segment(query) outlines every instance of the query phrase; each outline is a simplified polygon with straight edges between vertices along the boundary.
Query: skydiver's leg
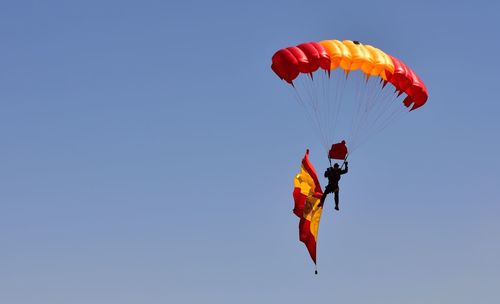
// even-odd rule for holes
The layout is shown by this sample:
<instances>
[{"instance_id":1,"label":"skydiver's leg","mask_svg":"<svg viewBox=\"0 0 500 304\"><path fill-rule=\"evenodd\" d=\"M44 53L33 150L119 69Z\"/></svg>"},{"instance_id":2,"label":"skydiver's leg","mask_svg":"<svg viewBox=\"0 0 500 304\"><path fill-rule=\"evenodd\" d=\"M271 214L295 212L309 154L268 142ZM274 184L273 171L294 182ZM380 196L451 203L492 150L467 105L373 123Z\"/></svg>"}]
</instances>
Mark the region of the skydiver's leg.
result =
<instances>
[{"instance_id":1,"label":"skydiver's leg","mask_svg":"<svg viewBox=\"0 0 500 304\"><path fill-rule=\"evenodd\" d=\"M335 210L339 210L339 188L337 187L334 192L335 208Z\"/></svg>"},{"instance_id":2,"label":"skydiver's leg","mask_svg":"<svg viewBox=\"0 0 500 304\"><path fill-rule=\"evenodd\" d=\"M328 193L329 192L325 191L322 196L320 200L320 202L318 206L321 207L323 206L325 200Z\"/></svg>"},{"instance_id":3,"label":"skydiver's leg","mask_svg":"<svg viewBox=\"0 0 500 304\"><path fill-rule=\"evenodd\" d=\"M317 206L322 207L324 203L324 201L325 201L328 194L332 192L331 188L328 185L327 187L326 185L325 190L320 200L320 204Z\"/></svg>"}]
</instances>

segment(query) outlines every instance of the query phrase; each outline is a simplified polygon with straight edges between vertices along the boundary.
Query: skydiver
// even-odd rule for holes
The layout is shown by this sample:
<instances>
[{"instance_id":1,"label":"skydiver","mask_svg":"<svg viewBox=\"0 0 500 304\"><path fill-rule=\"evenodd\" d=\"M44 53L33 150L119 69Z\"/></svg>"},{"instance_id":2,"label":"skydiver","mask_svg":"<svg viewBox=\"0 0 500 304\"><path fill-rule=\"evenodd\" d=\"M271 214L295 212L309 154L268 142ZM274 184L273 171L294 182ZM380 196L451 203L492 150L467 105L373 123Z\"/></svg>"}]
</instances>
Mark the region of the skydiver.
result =
<instances>
[{"instance_id":1,"label":"skydiver","mask_svg":"<svg viewBox=\"0 0 500 304\"><path fill-rule=\"evenodd\" d=\"M335 207L334 209L338 211L339 209L339 187L338 183L342 175L348 172L348 163L349 162L345 161L345 169L339 168L339 164L335 163L333 167L329 166L323 176L328 178L328 184L325 188L325 190L321 198L320 202L319 207L322 207L326 198L329 193L334 193Z\"/></svg>"}]
</instances>

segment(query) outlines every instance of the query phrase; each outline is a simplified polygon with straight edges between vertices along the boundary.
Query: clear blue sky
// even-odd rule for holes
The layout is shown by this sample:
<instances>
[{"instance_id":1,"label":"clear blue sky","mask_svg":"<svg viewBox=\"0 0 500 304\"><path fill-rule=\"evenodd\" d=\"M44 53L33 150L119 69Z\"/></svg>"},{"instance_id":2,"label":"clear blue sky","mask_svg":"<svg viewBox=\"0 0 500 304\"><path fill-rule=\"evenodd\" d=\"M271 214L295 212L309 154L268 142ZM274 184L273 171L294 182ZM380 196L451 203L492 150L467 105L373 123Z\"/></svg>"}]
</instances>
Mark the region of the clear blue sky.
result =
<instances>
[{"instance_id":1,"label":"clear blue sky","mask_svg":"<svg viewBox=\"0 0 500 304\"><path fill-rule=\"evenodd\" d=\"M157 1L4 1L0 3L0 302L9 304L245 303L464 303L500 303L500 167L498 71L500 5L493 1L409 1ZM277 49L297 43L337 38L359 40L379 47L406 61L425 80L431 97L426 106L393 125L357 151L351 160L349 175L342 179L342 212L334 214L331 205L327 205L322 222L318 249L319 275L315 276L305 248L298 240L297 219L292 213L292 180L307 147L318 171L327 166L318 137L313 137L302 112L270 69L271 56Z\"/></svg>"}]
</instances>

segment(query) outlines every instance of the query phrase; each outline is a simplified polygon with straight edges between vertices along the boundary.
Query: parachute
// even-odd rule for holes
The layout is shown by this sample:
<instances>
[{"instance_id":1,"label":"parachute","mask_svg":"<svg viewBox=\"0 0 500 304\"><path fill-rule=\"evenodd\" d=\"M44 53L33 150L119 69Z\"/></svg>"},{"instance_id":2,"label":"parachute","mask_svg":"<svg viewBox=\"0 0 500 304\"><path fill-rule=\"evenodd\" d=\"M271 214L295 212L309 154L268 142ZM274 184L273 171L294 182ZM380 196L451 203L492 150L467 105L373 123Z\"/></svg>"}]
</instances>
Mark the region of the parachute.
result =
<instances>
[{"instance_id":1,"label":"parachute","mask_svg":"<svg viewBox=\"0 0 500 304\"><path fill-rule=\"evenodd\" d=\"M318 42L309 42L279 50L273 55L271 68L279 78L287 82L299 104L304 107L308 120L312 122L318 133L328 158L343 160L372 136L381 131L399 117L423 106L428 98L428 92L422 80L402 61L372 46L349 40L326 40ZM300 218L299 229L300 240L306 245L312 260L316 265L316 245L322 208L319 203L323 193L314 168L308 158L308 149L302 161L301 171L295 176L293 197L295 202L294 213ZM336 136L337 130L342 136Z\"/></svg>"},{"instance_id":2,"label":"parachute","mask_svg":"<svg viewBox=\"0 0 500 304\"><path fill-rule=\"evenodd\" d=\"M317 130L329 158L342 159L374 135L382 130L404 113L423 107L428 98L428 92L423 82L412 69L402 61L373 46L350 40L325 40L318 42L308 42L279 50L273 55L271 68L279 78L290 84L297 101L305 108L308 118ZM342 136L337 137L336 132L339 127Z\"/></svg>"}]
</instances>

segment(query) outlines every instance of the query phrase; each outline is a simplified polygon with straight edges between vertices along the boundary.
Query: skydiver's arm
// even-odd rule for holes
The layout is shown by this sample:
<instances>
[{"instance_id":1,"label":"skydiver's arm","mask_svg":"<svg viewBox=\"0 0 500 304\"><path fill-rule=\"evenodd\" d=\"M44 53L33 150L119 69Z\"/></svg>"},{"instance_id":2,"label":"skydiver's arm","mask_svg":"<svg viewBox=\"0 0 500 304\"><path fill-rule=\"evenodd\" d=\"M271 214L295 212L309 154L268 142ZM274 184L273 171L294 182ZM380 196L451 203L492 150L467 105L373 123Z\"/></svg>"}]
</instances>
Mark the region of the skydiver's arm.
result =
<instances>
[{"instance_id":1,"label":"skydiver's arm","mask_svg":"<svg viewBox=\"0 0 500 304\"><path fill-rule=\"evenodd\" d=\"M333 168L331 167L328 167L325 171L324 176L326 179Z\"/></svg>"},{"instance_id":2,"label":"skydiver's arm","mask_svg":"<svg viewBox=\"0 0 500 304\"><path fill-rule=\"evenodd\" d=\"M341 170L340 174L344 174L348 172L348 162L345 162L345 169Z\"/></svg>"}]
</instances>

